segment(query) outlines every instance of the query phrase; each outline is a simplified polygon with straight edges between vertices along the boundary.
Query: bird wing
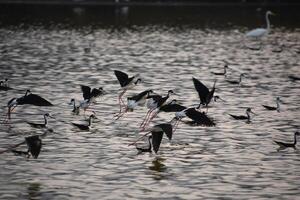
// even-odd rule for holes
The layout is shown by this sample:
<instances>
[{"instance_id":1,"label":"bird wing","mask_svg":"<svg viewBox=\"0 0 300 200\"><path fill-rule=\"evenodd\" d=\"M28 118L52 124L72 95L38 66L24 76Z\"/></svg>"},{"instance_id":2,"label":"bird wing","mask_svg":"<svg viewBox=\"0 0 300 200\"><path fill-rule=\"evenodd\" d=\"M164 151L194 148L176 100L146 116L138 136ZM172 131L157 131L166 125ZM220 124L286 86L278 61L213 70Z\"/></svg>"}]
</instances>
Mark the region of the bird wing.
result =
<instances>
[{"instance_id":1,"label":"bird wing","mask_svg":"<svg viewBox=\"0 0 300 200\"><path fill-rule=\"evenodd\" d=\"M171 124L167 123L163 124L159 124L158 126L161 128L168 138L170 141L172 138L173 132L173 128Z\"/></svg>"},{"instance_id":2,"label":"bird wing","mask_svg":"<svg viewBox=\"0 0 300 200\"><path fill-rule=\"evenodd\" d=\"M191 108L186 111L186 116L193 120L194 122L195 120L195 123L204 125L209 126L215 126L215 124L212 119L211 119L204 113L200 112L196 110L194 109L196 108Z\"/></svg>"},{"instance_id":3,"label":"bird wing","mask_svg":"<svg viewBox=\"0 0 300 200\"><path fill-rule=\"evenodd\" d=\"M259 28L252 30L247 33L246 36L249 37L259 37L264 35L267 31L267 29L262 28Z\"/></svg>"},{"instance_id":4,"label":"bird wing","mask_svg":"<svg viewBox=\"0 0 300 200\"><path fill-rule=\"evenodd\" d=\"M179 112L186 109L186 107L178 104L169 104L165 105L161 107L160 106L160 111L167 112Z\"/></svg>"},{"instance_id":5,"label":"bird wing","mask_svg":"<svg viewBox=\"0 0 300 200\"><path fill-rule=\"evenodd\" d=\"M149 90L146 90L136 95L129 97L128 97L130 100L139 101L148 94Z\"/></svg>"},{"instance_id":6,"label":"bird wing","mask_svg":"<svg viewBox=\"0 0 300 200\"><path fill-rule=\"evenodd\" d=\"M209 91L207 87L197 79L193 77L193 81L194 85L195 88L198 93L201 103L201 104L205 104L206 102L206 98L209 93Z\"/></svg>"},{"instance_id":7,"label":"bird wing","mask_svg":"<svg viewBox=\"0 0 300 200\"><path fill-rule=\"evenodd\" d=\"M152 144L154 152L157 153L159 149L163 136L163 132L161 131L157 132L152 132Z\"/></svg>"},{"instance_id":8,"label":"bird wing","mask_svg":"<svg viewBox=\"0 0 300 200\"><path fill-rule=\"evenodd\" d=\"M53 106L53 104L49 102L49 101L38 95L34 94L30 94L26 96L24 96L18 99L18 104L22 105L23 104L29 104L37 106Z\"/></svg>"},{"instance_id":9,"label":"bird wing","mask_svg":"<svg viewBox=\"0 0 300 200\"><path fill-rule=\"evenodd\" d=\"M91 97L91 88L88 86L80 85L81 87L81 89L83 93L83 97L86 101L86 99L90 99Z\"/></svg>"},{"instance_id":10,"label":"bird wing","mask_svg":"<svg viewBox=\"0 0 300 200\"><path fill-rule=\"evenodd\" d=\"M90 96L93 97L97 97L103 94L103 92L101 90L94 88L92 91Z\"/></svg>"},{"instance_id":11,"label":"bird wing","mask_svg":"<svg viewBox=\"0 0 300 200\"><path fill-rule=\"evenodd\" d=\"M34 136L27 137L25 138L28 148L28 149L31 154L34 158L37 158L41 150L42 144L42 142L40 138L38 138L40 137L36 135Z\"/></svg>"},{"instance_id":12,"label":"bird wing","mask_svg":"<svg viewBox=\"0 0 300 200\"><path fill-rule=\"evenodd\" d=\"M128 75L126 73L116 70L114 70L114 72L121 86L122 87L126 86L126 84L128 81Z\"/></svg>"}]
</instances>

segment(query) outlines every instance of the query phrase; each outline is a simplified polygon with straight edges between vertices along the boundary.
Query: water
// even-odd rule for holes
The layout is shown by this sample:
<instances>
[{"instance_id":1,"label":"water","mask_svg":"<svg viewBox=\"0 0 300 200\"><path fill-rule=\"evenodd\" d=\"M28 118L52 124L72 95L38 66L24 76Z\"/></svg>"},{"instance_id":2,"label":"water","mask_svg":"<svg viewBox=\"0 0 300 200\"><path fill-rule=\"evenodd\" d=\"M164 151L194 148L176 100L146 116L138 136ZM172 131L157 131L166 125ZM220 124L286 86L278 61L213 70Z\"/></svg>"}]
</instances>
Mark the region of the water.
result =
<instances>
[{"instance_id":1,"label":"water","mask_svg":"<svg viewBox=\"0 0 300 200\"><path fill-rule=\"evenodd\" d=\"M273 140L292 141L294 132L299 129L299 91L299 82L292 82L287 76L293 74L299 76L300 29L295 28L275 27L269 37L264 39L262 50L250 50L241 42L245 33L250 27L238 26L231 28L202 28L195 26L173 26L157 25L135 26L119 28L86 26L73 28L58 24L45 27L37 25L4 26L0 28L1 57L0 61L1 79L8 77L10 81L10 86L18 90L0 93L1 113L5 112L5 105L13 97L21 97L26 89L41 95L56 105L47 109L30 106L19 106L13 115L11 126L0 124L0 146L1 150L10 145L20 143L27 135L44 134L43 130L34 129L27 125L26 121L43 121L42 114L49 111L57 119L50 119L49 126L55 132L46 134L43 138L43 147L38 159L28 159L7 153L0 155L0 199L169 199L296 199L300 194L299 166L300 162L299 150L289 149L278 152ZM177 93L173 96L184 105L189 106L197 104L199 100L193 86L192 77L198 78L211 88L217 78L217 94L227 101L212 103L208 113L217 123L217 127L198 127L180 124L171 142L164 139L158 154L137 154L135 147L127 145L138 137L136 132L146 112L146 108L141 107L117 121L113 121L113 113L118 111L117 100L119 85L113 73L115 69L126 71L131 75L139 73L144 82L133 91L128 91L127 96L150 88L164 95L171 88ZM102 86L107 92L93 107L99 119L93 124L91 131L79 131L69 123L84 120L83 112L79 117L71 114L72 107L67 105L71 98L81 99L80 84L96 87ZM246 107L251 107L256 114L250 124L231 119L228 114L244 114ZM261 104L274 105L276 96L280 96L283 102L280 113L264 110ZM240 87L228 84L225 79L238 79L241 72L249 74ZM174 115L160 113L151 125L169 121ZM229 63L228 77L214 76L210 72L223 71L224 60ZM246 43L253 47L257 47L257 43ZM90 53L83 50L87 47L91 47Z\"/></svg>"}]
</instances>

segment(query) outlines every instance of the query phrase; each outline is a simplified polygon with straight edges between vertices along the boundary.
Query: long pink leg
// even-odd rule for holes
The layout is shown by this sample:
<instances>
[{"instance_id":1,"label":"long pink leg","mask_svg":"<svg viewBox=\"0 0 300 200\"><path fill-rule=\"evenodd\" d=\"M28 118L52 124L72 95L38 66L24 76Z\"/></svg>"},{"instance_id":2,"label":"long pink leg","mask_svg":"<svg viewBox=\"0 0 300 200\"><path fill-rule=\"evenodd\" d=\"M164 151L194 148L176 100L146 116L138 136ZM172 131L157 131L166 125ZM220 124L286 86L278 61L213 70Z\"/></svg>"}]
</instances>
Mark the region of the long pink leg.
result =
<instances>
[{"instance_id":1,"label":"long pink leg","mask_svg":"<svg viewBox=\"0 0 300 200\"><path fill-rule=\"evenodd\" d=\"M122 96L125 94L126 90L126 89L122 92L121 92L118 98L118 102L119 102L120 109L119 113L121 113L123 105L124 106L125 105L122 99Z\"/></svg>"},{"instance_id":2,"label":"long pink leg","mask_svg":"<svg viewBox=\"0 0 300 200\"><path fill-rule=\"evenodd\" d=\"M140 125L140 128L143 127L144 124L150 115L152 113L153 109L149 109L144 119Z\"/></svg>"},{"instance_id":3,"label":"long pink leg","mask_svg":"<svg viewBox=\"0 0 300 200\"><path fill-rule=\"evenodd\" d=\"M118 117L114 120L117 120L122 117L126 112L127 114L128 109L127 105L125 109L125 110L115 116L116 117Z\"/></svg>"},{"instance_id":4,"label":"long pink leg","mask_svg":"<svg viewBox=\"0 0 300 200\"><path fill-rule=\"evenodd\" d=\"M176 131L179 124L180 120L177 120L175 124L174 123L174 128L173 133L175 133L175 131Z\"/></svg>"},{"instance_id":5,"label":"long pink leg","mask_svg":"<svg viewBox=\"0 0 300 200\"><path fill-rule=\"evenodd\" d=\"M151 117L149 116L147 121L145 123L143 127L142 128L143 131L156 116L157 116L158 112L154 112L156 113L153 113Z\"/></svg>"}]
</instances>

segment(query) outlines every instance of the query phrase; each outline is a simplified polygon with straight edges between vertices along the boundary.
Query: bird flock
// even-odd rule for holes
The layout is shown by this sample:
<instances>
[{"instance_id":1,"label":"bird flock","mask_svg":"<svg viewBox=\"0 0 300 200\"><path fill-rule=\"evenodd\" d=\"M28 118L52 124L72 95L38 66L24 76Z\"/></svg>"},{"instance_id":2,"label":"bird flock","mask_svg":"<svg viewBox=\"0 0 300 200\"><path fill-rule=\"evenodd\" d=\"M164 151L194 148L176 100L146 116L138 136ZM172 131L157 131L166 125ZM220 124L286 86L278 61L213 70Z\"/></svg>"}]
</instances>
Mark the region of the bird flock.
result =
<instances>
[{"instance_id":1,"label":"bird flock","mask_svg":"<svg viewBox=\"0 0 300 200\"><path fill-rule=\"evenodd\" d=\"M119 112L115 113L114 118L116 121L123 117L128 112L132 112L139 107L145 106L148 110L145 114L144 118L139 125L139 132L147 132L129 145L135 145L138 153L147 152L158 152L164 135L171 140L180 122L195 126L204 126L209 127L216 126L216 122L208 114L208 107L211 102L219 100L224 101L221 97L215 95L216 85L216 80L210 90L201 81L192 76L192 82L194 86L195 90L199 97L199 103L195 106L186 106L179 104L176 99L169 99L175 92L170 89L165 96L157 94L151 89L146 90L131 96L127 96L127 104L123 98L128 90L134 89L135 86L143 82L139 75L129 77L127 73L117 70L113 71L120 85L122 91L118 96L118 100ZM73 108L71 111L74 115L79 115L83 109L85 117L87 110L92 113L87 119L86 123L80 123L70 122L73 126L80 130L84 130L89 131L92 124L93 120L97 118L96 112L90 106L95 103L97 98L101 97L107 93L102 87L92 89L88 86L81 85L83 99L78 103L72 98L69 103ZM11 120L11 116L17 107L22 105L45 106L49 107L54 106L51 102L27 89L24 96L11 98L7 103L7 112L1 125L9 125ZM7 152L11 152L17 155L23 155L30 157L37 158L41 150L42 144L41 138L37 135L25 137L25 141L10 147L0 152L0 154ZM162 112L169 113L173 113L174 115L169 122L157 124L151 127L148 125ZM47 128L48 122L48 118L56 119L49 113L44 113L44 123L26 122L30 127L54 131ZM251 116L256 115L251 108L247 108L245 115L240 115L228 114L233 120L244 120L248 123L251 123ZM273 142L279 145L279 150L289 147L296 148L297 141L297 137L300 133L296 132L294 135L294 143L286 143L278 141ZM277 96L275 106L262 105L265 110L274 111L280 112L280 107L281 99ZM0 91L14 90L8 85L8 79L0 82ZM135 143L148 136L148 147L138 147ZM216 76L226 76L226 72L229 68L228 65L224 65L224 72L211 72ZM16 150L17 147L26 143L29 150L25 151ZM247 76L241 73L239 81L226 81L230 84L241 84L241 78ZM297 77L293 77L292 81L297 81ZM188 118L188 121L183 121L184 118Z\"/></svg>"}]
</instances>

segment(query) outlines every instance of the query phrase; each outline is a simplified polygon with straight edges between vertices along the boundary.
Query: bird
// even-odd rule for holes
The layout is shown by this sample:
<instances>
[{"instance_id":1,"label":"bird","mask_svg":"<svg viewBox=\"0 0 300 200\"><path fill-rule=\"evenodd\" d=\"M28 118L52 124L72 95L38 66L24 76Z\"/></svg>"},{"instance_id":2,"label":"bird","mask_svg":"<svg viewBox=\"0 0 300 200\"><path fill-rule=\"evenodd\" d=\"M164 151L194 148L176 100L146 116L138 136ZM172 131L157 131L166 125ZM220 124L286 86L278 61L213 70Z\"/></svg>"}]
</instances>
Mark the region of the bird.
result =
<instances>
[{"instance_id":1,"label":"bird","mask_svg":"<svg viewBox=\"0 0 300 200\"><path fill-rule=\"evenodd\" d=\"M235 84L236 86L236 84L240 85L242 81L242 77L246 77L246 75L247 74L243 73L241 74L240 75L239 80L226 80L227 82L231 84Z\"/></svg>"},{"instance_id":2,"label":"bird","mask_svg":"<svg viewBox=\"0 0 300 200\"><path fill-rule=\"evenodd\" d=\"M265 15L266 22L267 26L266 28L259 28L249 31L246 35L246 37L259 38L263 37L263 36L268 34L270 30L270 24L269 15L276 15L270 11L267 11Z\"/></svg>"},{"instance_id":3,"label":"bird","mask_svg":"<svg viewBox=\"0 0 300 200\"><path fill-rule=\"evenodd\" d=\"M96 88L91 89L89 86L81 85L80 84L83 95L84 100L88 100L89 102L93 102L96 98L104 94L104 91L102 87Z\"/></svg>"},{"instance_id":4,"label":"bird","mask_svg":"<svg viewBox=\"0 0 300 200\"><path fill-rule=\"evenodd\" d=\"M0 91L4 91L11 90L14 88L9 87L8 82L8 81L7 77L4 81L0 81Z\"/></svg>"},{"instance_id":5,"label":"bird","mask_svg":"<svg viewBox=\"0 0 300 200\"><path fill-rule=\"evenodd\" d=\"M93 113L92 116L91 114L88 120L88 124L80 124L72 122L72 126L73 125L80 129L81 130L89 130L92 123L93 118L94 119L98 119L97 118Z\"/></svg>"},{"instance_id":6,"label":"bird","mask_svg":"<svg viewBox=\"0 0 300 200\"><path fill-rule=\"evenodd\" d=\"M251 109L252 108L247 108L246 111L246 116L244 115L235 115L229 114L231 117L237 120L247 120L247 123L248 121L249 123L251 118L250 113L255 114Z\"/></svg>"},{"instance_id":7,"label":"bird","mask_svg":"<svg viewBox=\"0 0 300 200\"><path fill-rule=\"evenodd\" d=\"M74 115L79 115L80 111L80 106L76 106L76 103L74 98L72 98L69 104L69 105L73 105L73 108L72 113L76 114Z\"/></svg>"},{"instance_id":8,"label":"bird","mask_svg":"<svg viewBox=\"0 0 300 200\"><path fill-rule=\"evenodd\" d=\"M164 105L170 96L170 95L174 94L173 90L168 90L168 91L167 95L163 97L164 96L158 95L150 95L147 97L148 101L147 104L147 108L149 109L143 121L140 126L143 129L149 124L151 120L156 114L155 110L160 108L160 107ZM155 112L154 114L152 113Z\"/></svg>"},{"instance_id":9,"label":"bird","mask_svg":"<svg viewBox=\"0 0 300 200\"><path fill-rule=\"evenodd\" d=\"M279 145L279 147L278 151L282 149L288 148L290 147L296 149L297 140L297 136L299 136L300 134L299 132L295 132L294 135L294 142L292 143L286 143L278 141L273 140L275 141L274 142L278 145Z\"/></svg>"},{"instance_id":10,"label":"bird","mask_svg":"<svg viewBox=\"0 0 300 200\"><path fill-rule=\"evenodd\" d=\"M152 145L151 144L152 136L151 134L148 138L148 142L149 142L148 148L143 148L136 146L136 148L138 151L138 153L147 152L152 153Z\"/></svg>"},{"instance_id":11,"label":"bird","mask_svg":"<svg viewBox=\"0 0 300 200\"><path fill-rule=\"evenodd\" d=\"M134 142L128 145L133 145L135 144L141 139L145 137L151 133L152 137L152 147L155 153L157 153L159 149L163 136L164 132L165 133L168 139L171 140L173 135L173 132L172 121L168 123L164 123L156 125L144 131L148 132L139 138Z\"/></svg>"},{"instance_id":12,"label":"bird","mask_svg":"<svg viewBox=\"0 0 300 200\"><path fill-rule=\"evenodd\" d=\"M187 108L179 112L176 112L175 114L175 118L178 119L178 122L177 122L175 127L179 126L178 125L179 120L180 122L183 118L187 117L193 120L189 122L186 123L194 125L208 126L214 126L216 125L214 121L210 118L203 112L201 112L197 111L195 107L189 107L191 108Z\"/></svg>"},{"instance_id":13,"label":"bird","mask_svg":"<svg viewBox=\"0 0 300 200\"><path fill-rule=\"evenodd\" d=\"M262 105L265 109L273 111L273 110L277 110L277 112L280 112L280 104L278 103L282 102L279 96L278 98L277 96L276 100L276 104L277 106L276 107L264 105Z\"/></svg>"},{"instance_id":14,"label":"bird","mask_svg":"<svg viewBox=\"0 0 300 200\"><path fill-rule=\"evenodd\" d=\"M26 90L26 91L25 95L19 98L12 98L7 104L8 110L7 115L9 120L10 119L10 115L13 110L19 105L23 105L27 104L37 106L53 106L53 104L49 102L49 101L38 95L34 94L32 94L30 90Z\"/></svg>"},{"instance_id":15,"label":"bird","mask_svg":"<svg viewBox=\"0 0 300 200\"><path fill-rule=\"evenodd\" d=\"M138 75L130 77L124 72L118 70L114 70L114 73L118 80L120 84L120 85L123 90L119 95L118 100L120 106L120 110L119 113L121 113L122 107L123 104L124 106L124 103L122 99L122 97L126 92L127 90L132 88L142 81L139 77L138 79Z\"/></svg>"},{"instance_id":16,"label":"bird","mask_svg":"<svg viewBox=\"0 0 300 200\"><path fill-rule=\"evenodd\" d=\"M116 115L117 118L115 119L118 119L123 116L126 112L134 110L136 106L143 105L145 104L147 97L148 97L153 94L153 90L146 90L137 94L127 98L127 105L124 110Z\"/></svg>"},{"instance_id":17,"label":"bird","mask_svg":"<svg viewBox=\"0 0 300 200\"><path fill-rule=\"evenodd\" d=\"M48 123L48 117L53 118L55 117L52 117L49 113L45 113L44 116L44 123L39 123L27 122L27 125L28 123L31 127L38 128L46 128Z\"/></svg>"},{"instance_id":18,"label":"bird","mask_svg":"<svg viewBox=\"0 0 300 200\"><path fill-rule=\"evenodd\" d=\"M214 83L213 87L209 92L209 90L202 82L197 79L193 77L192 79L193 81L194 86L198 94L200 99L200 103L197 109L199 109L201 105L208 106L208 105L211 101L212 97L213 98L215 90L216 80Z\"/></svg>"},{"instance_id":19,"label":"bird","mask_svg":"<svg viewBox=\"0 0 300 200\"><path fill-rule=\"evenodd\" d=\"M227 71L225 70L229 69L228 65L224 65L224 72L211 72L215 75L225 75L226 76Z\"/></svg>"},{"instance_id":20,"label":"bird","mask_svg":"<svg viewBox=\"0 0 300 200\"><path fill-rule=\"evenodd\" d=\"M28 150L26 151L21 151L13 149L11 149L11 153L12 152L16 155L26 155L28 159L31 156L36 159L37 159L40 153L42 145L42 141L39 137L38 135L33 135L35 136L30 136L25 138L25 143L27 144ZM24 143L24 142L21 143L17 145L20 145Z\"/></svg>"}]
</instances>

